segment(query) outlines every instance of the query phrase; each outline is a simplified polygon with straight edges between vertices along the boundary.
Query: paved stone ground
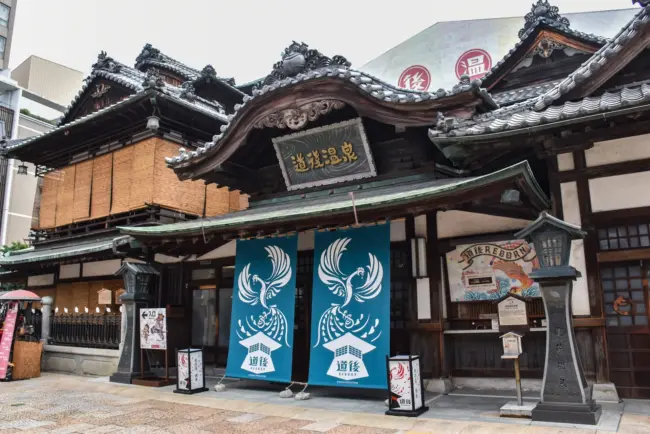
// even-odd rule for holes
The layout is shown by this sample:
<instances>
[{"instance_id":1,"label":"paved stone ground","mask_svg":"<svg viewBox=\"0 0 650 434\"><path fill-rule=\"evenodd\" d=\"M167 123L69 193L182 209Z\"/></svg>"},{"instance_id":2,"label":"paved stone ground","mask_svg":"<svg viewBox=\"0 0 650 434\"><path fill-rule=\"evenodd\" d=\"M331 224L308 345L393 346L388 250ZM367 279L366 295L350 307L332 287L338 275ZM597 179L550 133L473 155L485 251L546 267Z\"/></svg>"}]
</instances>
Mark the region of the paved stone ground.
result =
<instances>
[{"instance_id":1,"label":"paved stone ground","mask_svg":"<svg viewBox=\"0 0 650 434\"><path fill-rule=\"evenodd\" d=\"M373 414L338 411L270 404L232 399L222 399L204 394L190 396L173 394L162 390L142 387L117 385L82 377L53 374L45 374L42 378L0 384L0 434L33 432L74 433L257 433L279 434L302 433L355 434L480 433L518 434L535 433L594 433L614 432L558 426L541 426L523 425L514 421L494 422L426 418L412 419ZM624 413L618 428L620 433L650 433L650 403L636 401L636 413Z\"/></svg>"}]
</instances>

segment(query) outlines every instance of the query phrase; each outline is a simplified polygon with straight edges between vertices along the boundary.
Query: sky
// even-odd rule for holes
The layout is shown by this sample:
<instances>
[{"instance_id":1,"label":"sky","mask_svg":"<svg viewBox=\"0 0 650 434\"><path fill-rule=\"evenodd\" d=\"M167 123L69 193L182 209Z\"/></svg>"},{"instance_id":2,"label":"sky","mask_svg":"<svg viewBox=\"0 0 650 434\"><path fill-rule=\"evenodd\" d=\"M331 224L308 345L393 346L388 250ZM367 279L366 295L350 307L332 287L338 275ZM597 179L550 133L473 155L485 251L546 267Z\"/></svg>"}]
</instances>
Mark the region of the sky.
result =
<instances>
[{"instance_id":1,"label":"sky","mask_svg":"<svg viewBox=\"0 0 650 434\"><path fill-rule=\"evenodd\" d=\"M87 74L100 51L104 50L117 61L131 65L146 42L172 57L199 70L210 62L220 76L235 77L238 84L265 76L292 40L301 41L329 56L340 54L359 67L405 40L439 21L462 20L524 15L530 11L532 0L505 0L497 1L475 0L330 0L318 2L305 0L180 0L18 0L10 63L12 69L32 54L81 71ZM627 8L632 7L631 0L550 0L563 13Z\"/></svg>"}]
</instances>

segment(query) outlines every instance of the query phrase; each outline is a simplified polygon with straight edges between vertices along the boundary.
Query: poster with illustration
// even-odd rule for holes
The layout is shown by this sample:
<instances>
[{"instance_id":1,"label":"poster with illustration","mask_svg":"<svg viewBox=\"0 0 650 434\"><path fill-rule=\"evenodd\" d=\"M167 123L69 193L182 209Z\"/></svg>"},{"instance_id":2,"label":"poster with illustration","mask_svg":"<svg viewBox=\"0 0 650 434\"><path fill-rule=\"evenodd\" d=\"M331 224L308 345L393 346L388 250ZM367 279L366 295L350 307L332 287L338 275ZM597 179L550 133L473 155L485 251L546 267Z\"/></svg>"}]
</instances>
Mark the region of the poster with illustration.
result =
<instances>
[{"instance_id":1,"label":"poster with illustration","mask_svg":"<svg viewBox=\"0 0 650 434\"><path fill-rule=\"evenodd\" d=\"M146 309L140 309L140 349L150 349L163 350L167 349L167 341L166 337L167 333L166 322L166 308L148 308Z\"/></svg>"},{"instance_id":2,"label":"poster with illustration","mask_svg":"<svg viewBox=\"0 0 650 434\"><path fill-rule=\"evenodd\" d=\"M523 240L504 241L457 246L456 249L446 254L446 259L450 296L452 302L491 300L497 300L510 293L525 297L540 297L539 285L528 274L539 267L534 247Z\"/></svg>"}]
</instances>

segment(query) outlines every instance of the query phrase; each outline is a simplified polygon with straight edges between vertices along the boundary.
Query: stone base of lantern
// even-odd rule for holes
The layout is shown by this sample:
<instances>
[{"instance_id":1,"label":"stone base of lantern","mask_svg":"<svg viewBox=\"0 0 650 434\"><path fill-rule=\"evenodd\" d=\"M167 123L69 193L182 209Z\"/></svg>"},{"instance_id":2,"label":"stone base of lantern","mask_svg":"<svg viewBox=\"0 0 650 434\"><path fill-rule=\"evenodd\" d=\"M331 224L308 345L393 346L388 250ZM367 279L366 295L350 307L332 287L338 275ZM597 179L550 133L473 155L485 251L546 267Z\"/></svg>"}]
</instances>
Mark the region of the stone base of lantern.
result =
<instances>
[{"instance_id":1,"label":"stone base of lantern","mask_svg":"<svg viewBox=\"0 0 650 434\"><path fill-rule=\"evenodd\" d=\"M602 407L593 403L585 404L555 403L540 403L532 410L532 420L538 422L545 422L566 423L592 425L597 425L602 412Z\"/></svg>"}]
</instances>

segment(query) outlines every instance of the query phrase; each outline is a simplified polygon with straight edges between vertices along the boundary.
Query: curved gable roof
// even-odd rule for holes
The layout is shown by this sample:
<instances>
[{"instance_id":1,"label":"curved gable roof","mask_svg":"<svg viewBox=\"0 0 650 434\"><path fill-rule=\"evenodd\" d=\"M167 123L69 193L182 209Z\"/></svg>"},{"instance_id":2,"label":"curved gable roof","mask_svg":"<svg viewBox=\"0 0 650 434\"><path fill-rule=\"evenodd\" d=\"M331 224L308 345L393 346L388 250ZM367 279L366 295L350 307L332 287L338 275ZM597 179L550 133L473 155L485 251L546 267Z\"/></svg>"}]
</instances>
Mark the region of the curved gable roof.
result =
<instances>
[{"instance_id":1,"label":"curved gable roof","mask_svg":"<svg viewBox=\"0 0 650 434\"><path fill-rule=\"evenodd\" d=\"M352 69L346 59L341 56L327 57L303 44L294 43L284 50L281 60L274 65L273 71L254 88L251 96L245 96L242 104L235 105L235 112L228 116L228 124L221 126L221 134L190 153L182 151L178 156L166 159L168 166L172 167L182 179L196 179L229 158L246 139L250 131L266 116L284 110L323 100L336 100L354 106L360 115L374 118L386 122L393 122L414 126L425 126L435 123L439 109L445 106L469 105L474 101L481 100L493 108L497 107L485 90L480 87L480 81L471 82L467 76L450 91L423 92L400 89L364 72Z\"/></svg>"}]
</instances>

